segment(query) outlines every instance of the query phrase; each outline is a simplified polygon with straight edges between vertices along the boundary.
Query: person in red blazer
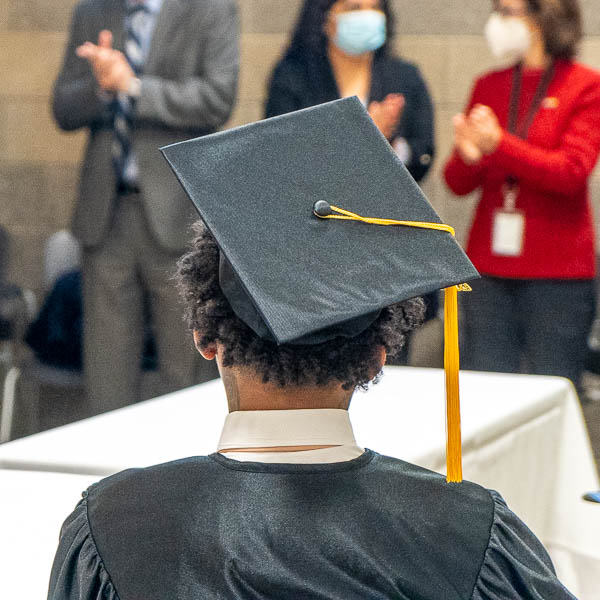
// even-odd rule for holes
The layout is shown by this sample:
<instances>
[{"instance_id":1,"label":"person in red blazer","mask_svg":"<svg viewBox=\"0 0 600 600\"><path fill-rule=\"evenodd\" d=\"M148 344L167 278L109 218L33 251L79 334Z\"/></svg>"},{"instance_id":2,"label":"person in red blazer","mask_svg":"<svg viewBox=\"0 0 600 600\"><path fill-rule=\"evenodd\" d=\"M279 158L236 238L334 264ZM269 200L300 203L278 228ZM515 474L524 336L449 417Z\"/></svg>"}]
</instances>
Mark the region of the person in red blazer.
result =
<instances>
[{"instance_id":1,"label":"person in red blazer","mask_svg":"<svg viewBox=\"0 0 600 600\"><path fill-rule=\"evenodd\" d=\"M600 73L573 60L582 31L578 0L497 0L485 31L492 53L513 65L481 76L476 82L465 113L453 117L455 148L444 169L445 182L457 196L479 190L480 198L470 230L467 253L483 276L464 297L464 341L461 362L466 369L560 375L577 382L585 359L586 339L595 311L594 279L596 266L593 224L587 183L600 151Z\"/></svg>"}]
</instances>

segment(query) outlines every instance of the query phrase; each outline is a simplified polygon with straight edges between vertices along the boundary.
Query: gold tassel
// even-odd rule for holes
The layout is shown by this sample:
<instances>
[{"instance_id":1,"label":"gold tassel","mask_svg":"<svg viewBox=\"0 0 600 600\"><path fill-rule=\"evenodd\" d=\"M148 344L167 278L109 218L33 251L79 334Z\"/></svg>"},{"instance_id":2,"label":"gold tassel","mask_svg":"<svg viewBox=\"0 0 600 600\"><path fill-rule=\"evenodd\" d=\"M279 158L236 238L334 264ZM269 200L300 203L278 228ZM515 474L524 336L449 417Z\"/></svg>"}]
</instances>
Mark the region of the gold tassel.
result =
<instances>
[{"instance_id":1,"label":"gold tassel","mask_svg":"<svg viewBox=\"0 0 600 600\"><path fill-rule=\"evenodd\" d=\"M446 392L446 424L447 440L446 449L447 471L447 482L462 482L461 426L460 419L459 374L458 312L457 291L470 291L471 287L466 284L445 288L444 351L444 361Z\"/></svg>"},{"instance_id":2,"label":"gold tassel","mask_svg":"<svg viewBox=\"0 0 600 600\"><path fill-rule=\"evenodd\" d=\"M446 454L447 466L447 482L462 482L461 432L459 386L459 355L457 291L471 291L470 286L465 283L445 288L445 319L444 365L445 373L447 424L446 428L447 434ZM314 213L317 217L325 219L354 220L370 224L387 226L396 225L438 230L447 232L454 236L454 229L447 224L397 220L365 217L338 207L323 202L324 206L320 206L316 203L314 209Z\"/></svg>"}]
</instances>

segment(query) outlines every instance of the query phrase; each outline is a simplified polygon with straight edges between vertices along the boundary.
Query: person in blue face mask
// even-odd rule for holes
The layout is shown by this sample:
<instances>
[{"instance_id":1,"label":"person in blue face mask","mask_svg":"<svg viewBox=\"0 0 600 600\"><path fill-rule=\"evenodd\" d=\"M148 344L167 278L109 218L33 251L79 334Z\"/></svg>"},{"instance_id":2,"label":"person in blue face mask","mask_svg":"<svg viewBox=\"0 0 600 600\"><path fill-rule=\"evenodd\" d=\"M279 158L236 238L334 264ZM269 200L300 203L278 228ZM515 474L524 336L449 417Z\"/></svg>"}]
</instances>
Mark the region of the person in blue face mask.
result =
<instances>
[{"instance_id":1,"label":"person in blue face mask","mask_svg":"<svg viewBox=\"0 0 600 600\"><path fill-rule=\"evenodd\" d=\"M341 98L356 95L368 109L370 115L382 133L388 140L414 179L419 182L428 174L434 154L434 119L431 99L426 85L417 66L392 55L391 48L394 32L394 17L389 0L305 0L288 46L273 72L269 85L264 116L271 117ZM426 320L434 317L438 309L437 294L425 297L427 309ZM407 345L399 363L406 363L408 350Z\"/></svg>"},{"instance_id":2,"label":"person in blue face mask","mask_svg":"<svg viewBox=\"0 0 600 600\"><path fill-rule=\"evenodd\" d=\"M430 169L434 152L433 119L432 103L425 82L416 66L391 55L390 48L394 30L394 19L389 0L305 0L289 45L273 72L268 91L265 116L270 117L340 98L355 95L366 105L372 118L393 147L415 180L421 181Z\"/></svg>"}]
</instances>

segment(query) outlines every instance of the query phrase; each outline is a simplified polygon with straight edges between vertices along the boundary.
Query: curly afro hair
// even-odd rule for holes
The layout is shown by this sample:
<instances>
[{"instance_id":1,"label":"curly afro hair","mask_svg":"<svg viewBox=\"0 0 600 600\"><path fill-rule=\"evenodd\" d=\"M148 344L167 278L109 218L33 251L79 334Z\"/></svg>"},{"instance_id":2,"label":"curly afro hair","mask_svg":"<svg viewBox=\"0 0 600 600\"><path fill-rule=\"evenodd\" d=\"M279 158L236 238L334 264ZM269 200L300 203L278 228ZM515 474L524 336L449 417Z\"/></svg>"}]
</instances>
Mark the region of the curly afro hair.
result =
<instances>
[{"instance_id":1,"label":"curly afro hair","mask_svg":"<svg viewBox=\"0 0 600 600\"><path fill-rule=\"evenodd\" d=\"M318 345L302 345L278 344L260 338L234 314L219 285L219 249L214 239L201 221L194 225L196 236L189 251L178 261L177 284L184 302L186 320L191 330L199 331L201 347L220 344L223 350L222 363L225 367L240 366L249 367L259 375L264 383L273 382L280 386L326 386L337 380L346 390L358 387L365 389L380 369L378 348L384 347L389 356L394 356L404 345L407 333L422 322L425 309L420 297L385 307L375 322L355 338L339 337Z\"/></svg>"}]
</instances>

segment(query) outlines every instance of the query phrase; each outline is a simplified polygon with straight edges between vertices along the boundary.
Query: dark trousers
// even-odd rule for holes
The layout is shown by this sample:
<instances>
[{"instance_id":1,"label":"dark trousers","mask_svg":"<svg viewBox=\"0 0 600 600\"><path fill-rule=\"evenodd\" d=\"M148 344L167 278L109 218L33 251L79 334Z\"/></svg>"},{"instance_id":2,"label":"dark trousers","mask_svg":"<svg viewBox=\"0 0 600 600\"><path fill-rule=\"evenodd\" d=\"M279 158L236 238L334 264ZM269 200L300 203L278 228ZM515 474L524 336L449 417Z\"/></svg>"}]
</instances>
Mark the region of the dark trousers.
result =
<instances>
[{"instance_id":1,"label":"dark trousers","mask_svg":"<svg viewBox=\"0 0 600 600\"><path fill-rule=\"evenodd\" d=\"M577 383L584 366L587 349L586 341L595 313L595 292L593 280L517 280L484 276L471 284L474 291L459 294L463 313L461 323L461 367L465 369L513 373L522 372L534 374L564 376Z\"/></svg>"},{"instance_id":2,"label":"dark trousers","mask_svg":"<svg viewBox=\"0 0 600 600\"><path fill-rule=\"evenodd\" d=\"M144 297L148 297L158 362L158 376L149 395L154 396L186 387L219 376L214 363L203 360L193 346L192 336L183 323L183 310L172 278L179 253L166 252L156 242L149 228L139 196L132 194L118 199L111 228L100 246L84 250L83 259L84 323L84 369L87 395L91 413L95 414L125 406L141 400L141 375L144 323Z\"/></svg>"}]
</instances>

